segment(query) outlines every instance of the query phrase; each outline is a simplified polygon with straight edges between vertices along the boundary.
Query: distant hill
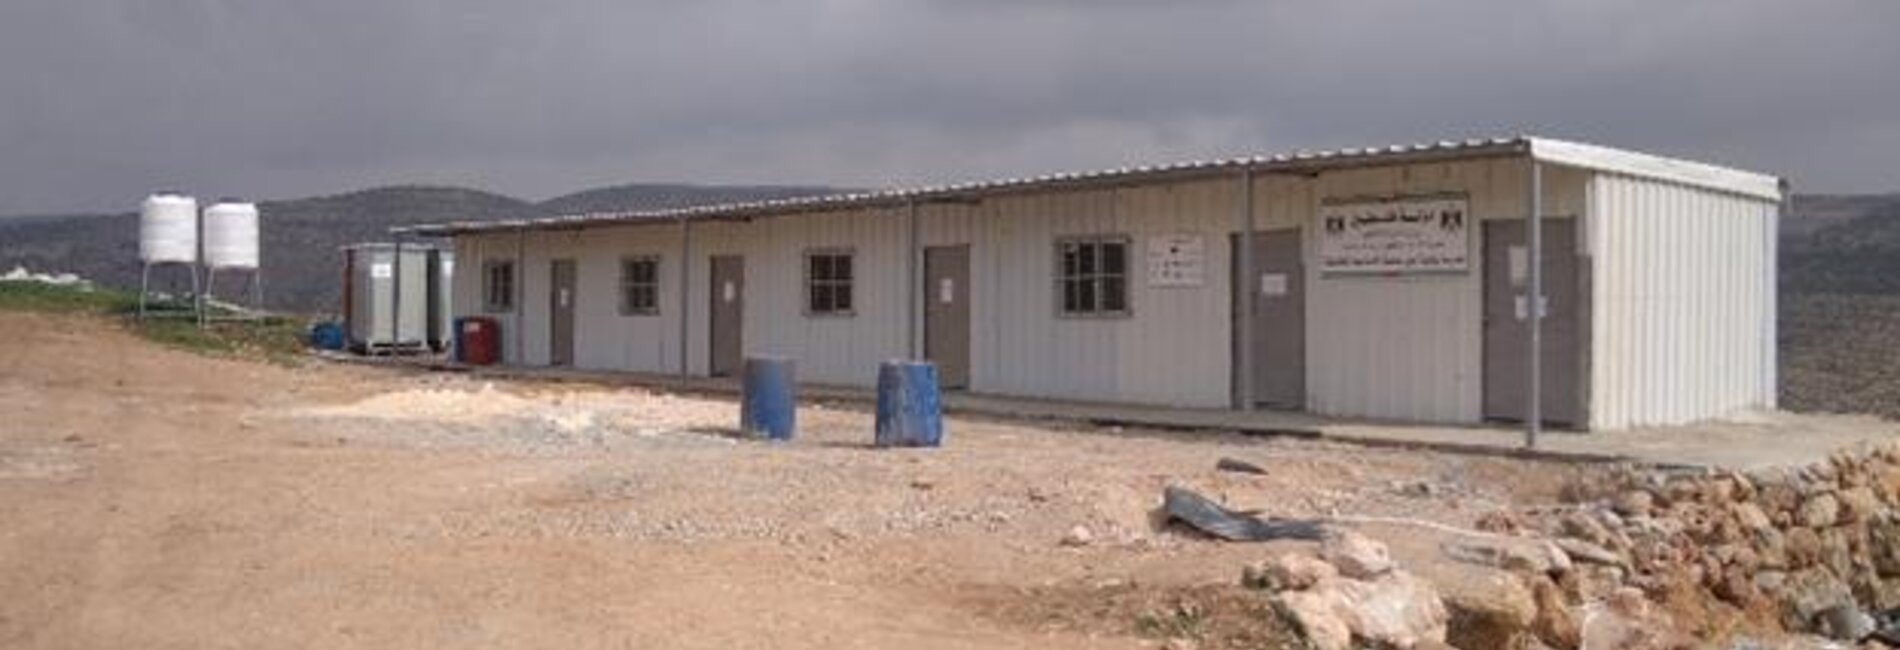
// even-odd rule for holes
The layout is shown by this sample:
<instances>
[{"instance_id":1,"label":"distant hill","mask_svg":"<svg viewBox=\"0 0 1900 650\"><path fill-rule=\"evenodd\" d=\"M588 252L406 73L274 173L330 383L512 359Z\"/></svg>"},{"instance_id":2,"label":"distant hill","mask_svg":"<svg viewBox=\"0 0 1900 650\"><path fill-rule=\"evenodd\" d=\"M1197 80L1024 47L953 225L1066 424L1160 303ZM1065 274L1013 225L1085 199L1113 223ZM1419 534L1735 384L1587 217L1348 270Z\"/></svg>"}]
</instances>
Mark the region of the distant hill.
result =
<instances>
[{"instance_id":1,"label":"distant hill","mask_svg":"<svg viewBox=\"0 0 1900 650\"><path fill-rule=\"evenodd\" d=\"M1796 196L1792 218L1784 220L1781 262L1780 332L1782 405L1792 410L1872 413L1900 419L1900 194L1833 196Z\"/></svg>"},{"instance_id":2,"label":"distant hill","mask_svg":"<svg viewBox=\"0 0 1900 650\"><path fill-rule=\"evenodd\" d=\"M349 243L389 240L392 226L467 220L478 221L584 212L629 211L796 196L834 191L816 187L637 184L587 190L537 203L467 188L419 186L392 186L321 197L259 203L263 221L261 251L267 305L274 309L310 313L335 311L339 295L340 247ZM0 273L17 265L44 272L71 272L109 286L136 288L139 274L136 212L105 215L51 215L0 217ZM182 272L167 270L154 274L154 286L178 292L188 287ZM221 282L218 286L235 289L239 287Z\"/></svg>"},{"instance_id":3,"label":"distant hill","mask_svg":"<svg viewBox=\"0 0 1900 650\"><path fill-rule=\"evenodd\" d=\"M1783 228L1782 278L1785 290L1803 293L1900 294L1900 194L1883 195L1799 197L1795 206L1797 218L1788 220L1796 226Z\"/></svg>"}]
</instances>

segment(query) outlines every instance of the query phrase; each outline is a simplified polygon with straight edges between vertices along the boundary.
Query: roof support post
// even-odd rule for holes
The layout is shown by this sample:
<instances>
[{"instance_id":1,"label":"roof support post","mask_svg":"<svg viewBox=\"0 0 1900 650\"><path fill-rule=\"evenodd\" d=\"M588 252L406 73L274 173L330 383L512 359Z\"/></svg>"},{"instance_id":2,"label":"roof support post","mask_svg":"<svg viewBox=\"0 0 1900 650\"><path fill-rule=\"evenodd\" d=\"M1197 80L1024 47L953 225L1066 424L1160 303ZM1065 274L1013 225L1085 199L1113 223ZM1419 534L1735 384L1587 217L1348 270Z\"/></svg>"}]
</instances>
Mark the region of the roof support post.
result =
<instances>
[{"instance_id":1,"label":"roof support post","mask_svg":"<svg viewBox=\"0 0 1900 650\"><path fill-rule=\"evenodd\" d=\"M528 270L525 261L525 236L527 229L523 225L517 232L513 278L513 304L515 317L513 326L515 359L517 365L527 366L525 352L525 330L527 309L525 295L525 287Z\"/></svg>"},{"instance_id":2,"label":"roof support post","mask_svg":"<svg viewBox=\"0 0 1900 650\"><path fill-rule=\"evenodd\" d=\"M396 233L394 237L392 266L393 270L392 294L393 308L391 319L390 343L392 348L401 346L403 302L402 286L403 282L403 238L402 233Z\"/></svg>"},{"instance_id":3,"label":"roof support post","mask_svg":"<svg viewBox=\"0 0 1900 650\"><path fill-rule=\"evenodd\" d=\"M1238 410L1253 410L1255 403L1255 368L1254 323L1256 315L1256 278L1253 255L1254 230L1254 177L1252 165L1244 165L1240 171L1236 218L1239 237L1235 244L1237 272L1233 280L1236 299L1234 362L1236 387L1235 404Z\"/></svg>"},{"instance_id":4,"label":"roof support post","mask_svg":"<svg viewBox=\"0 0 1900 650\"><path fill-rule=\"evenodd\" d=\"M1529 156L1528 276L1529 351L1528 358L1529 372L1526 417L1526 448L1536 448L1543 421L1542 410L1542 322L1546 311L1543 284L1543 258L1542 225L1543 215L1542 178L1543 164L1533 155Z\"/></svg>"},{"instance_id":5,"label":"roof support post","mask_svg":"<svg viewBox=\"0 0 1900 650\"><path fill-rule=\"evenodd\" d=\"M688 309L690 304L691 238L690 221L682 215L678 219L680 239L678 286L678 338L677 374L683 377L689 374L689 314Z\"/></svg>"},{"instance_id":6,"label":"roof support post","mask_svg":"<svg viewBox=\"0 0 1900 650\"><path fill-rule=\"evenodd\" d=\"M907 356L913 359L922 359L924 354L921 349L918 322L921 308L921 286L923 281L921 276L919 222L919 211L916 199L912 197L906 199L905 204L907 212L907 253L905 270L907 279L907 307L906 314Z\"/></svg>"}]
</instances>

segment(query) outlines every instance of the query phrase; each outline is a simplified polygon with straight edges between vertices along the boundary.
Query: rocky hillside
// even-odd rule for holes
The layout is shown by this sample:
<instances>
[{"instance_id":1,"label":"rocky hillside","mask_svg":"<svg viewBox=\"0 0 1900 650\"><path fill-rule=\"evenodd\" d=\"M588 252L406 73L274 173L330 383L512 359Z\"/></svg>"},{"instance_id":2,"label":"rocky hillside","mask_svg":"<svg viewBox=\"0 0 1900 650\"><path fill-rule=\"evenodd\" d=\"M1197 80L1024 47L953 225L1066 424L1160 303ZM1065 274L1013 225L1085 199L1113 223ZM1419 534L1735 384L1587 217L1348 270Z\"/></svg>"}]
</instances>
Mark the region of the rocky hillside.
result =
<instances>
[{"instance_id":1,"label":"rocky hillside","mask_svg":"<svg viewBox=\"0 0 1900 650\"><path fill-rule=\"evenodd\" d=\"M1900 195L1870 195L1862 196L1802 196L1795 199L1794 217L1784 222L1782 242L1780 327L1782 407L1800 411L1869 412L1900 419Z\"/></svg>"},{"instance_id":2,"label":"rocky hillside","mask_svg":"<svg viewBox=\"0 0 1900 650\"><path fill-rule=\"evenodd\" d=\"M665 185L626 185L580 192L537 203L466 188L407 186L385 187L330 196L260 203L263 221L261 251L267 306L293 312L318 313L334 310L339 294L339 246L362 241L388 241L391 226L461 220L482 220L582 212L654 209L793 196L831 191L824 188L768 186L701 186L669 184ZM0 218L0 273L17 265L44 272L71 272L111 287L136 288L139 274L136 214L9 217ZM165 290L182 290L189 287L182 272L171 270L155 273L155 285Z\"/></svg>"}]
</instances>

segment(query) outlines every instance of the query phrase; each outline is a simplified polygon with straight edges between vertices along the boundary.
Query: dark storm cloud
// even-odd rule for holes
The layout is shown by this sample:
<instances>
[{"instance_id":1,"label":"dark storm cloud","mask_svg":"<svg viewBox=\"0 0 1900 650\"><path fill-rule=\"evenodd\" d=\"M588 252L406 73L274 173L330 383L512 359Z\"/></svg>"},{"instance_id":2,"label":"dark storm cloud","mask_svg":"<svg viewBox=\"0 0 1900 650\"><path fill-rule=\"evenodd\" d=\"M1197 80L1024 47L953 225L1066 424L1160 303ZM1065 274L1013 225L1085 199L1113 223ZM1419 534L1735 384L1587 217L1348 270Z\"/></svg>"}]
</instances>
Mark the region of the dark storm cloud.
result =
<instances>
[{"instance_id":1,"label":"dark storm cloud","mask_svg":"<svg viewBox=\"0 0 1900 650\"><path fill-rule=\"evenodd\" d=\"M394 182L455 182L533 196L626 180L818 182L864 186L967 178L1303 147L1347 146L1529 131L1712 160L1789 175L1806 189L1900 190L1900 86L1890 81L1900 46L1887 32L1900 21L1900 4L1885 0L1491 1L1184 2L839 0L803 3L727 0L665 2L444 0L9 0L0 17L0 212L124 208L150 189L174 187L199 193L286 197Z\"/></svg>"}]
</instances>

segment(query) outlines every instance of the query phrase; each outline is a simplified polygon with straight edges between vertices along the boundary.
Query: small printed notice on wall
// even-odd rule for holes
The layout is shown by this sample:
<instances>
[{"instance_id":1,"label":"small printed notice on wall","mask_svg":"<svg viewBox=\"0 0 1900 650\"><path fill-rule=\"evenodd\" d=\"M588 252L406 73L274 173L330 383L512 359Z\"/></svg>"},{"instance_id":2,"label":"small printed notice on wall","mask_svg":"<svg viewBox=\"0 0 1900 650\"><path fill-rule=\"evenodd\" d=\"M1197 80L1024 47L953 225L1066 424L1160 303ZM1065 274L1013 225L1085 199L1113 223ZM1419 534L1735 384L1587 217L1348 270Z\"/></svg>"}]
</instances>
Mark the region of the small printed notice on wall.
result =
<instances>
[{"instance_id":1,"label":"small printed notice on wall","mask_svg":"<svg viewBox=\"0 0 1900 650\"><path fill-rule=\"evenodd\" d=\"M1288 292L1288 278L1286 274L1278 273L1265 273L1260 276L1259 292L1264 296L1273 297L1285 296Z\"/></svg>"},{"instance_id":2,"label":"small printed notice on wall","mask_svg":"<svg viewBox=\"0 0 1900 650\"><path fill-rule=\"evenodd\" d=\"M1150 238L1148 248L1148 285L1158 287L1194 287L1203 285L1205 278L1205 241L1203 236L1197 233L1158 235Z\"/></svg>"},{"instance_id":3,"label":"small printed notice on wall","mask_svg":"<svg viewBox=\"0 0 1900 650\"><path fill-rule=\"evenodd\" d=\"M389 263L372 263L370 267L370 276L374 279L387 279L393 277L393 266Z\"/></svg>"},{"instance_id":4,"label":"small printed notice on wall","mask_svg":"<svg viewBox=\"0 0 1900 650\"><path fill-rule=\"evenodd\" d=\"M1468 201L1463 196L1445 196L1331 203L1321 206L1319 256L1322 271L1330 273L1402 274L1460 272L1468 269Z\"/></svg>"}]
</instances>

